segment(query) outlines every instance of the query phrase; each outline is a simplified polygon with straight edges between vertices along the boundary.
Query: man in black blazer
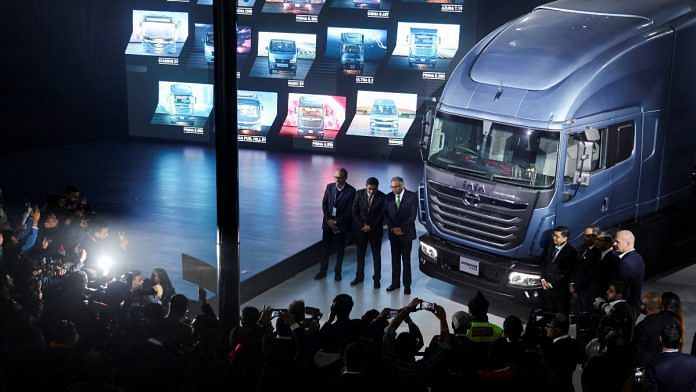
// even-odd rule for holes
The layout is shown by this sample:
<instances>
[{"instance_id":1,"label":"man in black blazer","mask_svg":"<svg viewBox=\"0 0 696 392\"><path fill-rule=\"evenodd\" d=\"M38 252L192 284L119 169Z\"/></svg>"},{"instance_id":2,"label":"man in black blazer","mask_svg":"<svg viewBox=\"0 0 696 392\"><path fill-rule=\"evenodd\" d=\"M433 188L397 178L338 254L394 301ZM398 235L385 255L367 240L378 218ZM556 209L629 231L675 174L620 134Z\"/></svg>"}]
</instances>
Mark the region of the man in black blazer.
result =
<instances>
[{"instance_id":1,"label":"man in black blazer","mask_svg":"<svg viewBox=\"0 0 696 392\"><path fill-rule=\"evenodd\" d=\"M595 298L602 295L607 286L601 287L596 287L597 277L599 273L599 265L601 254L595 243L596 237L600 230L598 226L587 226L583 232L583 245L578 251L578 258L575 264L570 281L569 289L571 296L571 309L574 313L594 311L593 303Z\"/></svg>"},{"instance_id":2,"label":"man in black blazer","mask_svg":"<svg viewBox=\"0 0 696 392\"><path fill-rule=\"evenodd\" d=\"M541 282L544 293L544 299L547 310L556 313L561 313L568 314L570 305L569 281L577 256L576 250L568 243L569 233L569 229L564 226L559 226L553 229L552 238L554 246L547 249Z\"/></svg>"},{"instance_id":3,"label":"man in black blazer","mask_svg":"<svg viewBox=\"0 0 696 392\"><path fill-rule=\"evenodd\" d=\"M374 176L367 179L365 188L357 191L352 209L353 219L353 228L357 251L357 270L355 278L351 283L352 286L361 283L364 279L364 274L365 260L367 245L369 242L371 248L374 267L373 280L374 284L374 288L380 288L381 270L381 248L383 233L384 211L385 194L378 190L379 182Z\"/></svg>"},{"instance_id":4,"label":"man in black blazer","mask_svg":"<svg viewBox=\"0 0 696 392\"><path fill-rule=\"evenodd\" d=\"M611 233L607 231L601 231L597 236L595 242L596 246L600 253L600 260L598 264L599 270L595 280L595 292L599 294L596 296L602 296L614 277L620 260L613 248L614 239Z\"/></svg>"},{"instance_id":5,"label":"man in black blazer","mask_svg":"<svg viewBox=\"0 0 696 392\"><path fill-rule=\"evenodd\" d=\"M667 391L671 392L682 391L696 391L696 357L679 352L679 348L682 337L682 332L681 327L678 321L673 320L664 327L660 336L662 348L662 353L655 359L648 364L647 371L647 376L650 387L650 391Z\"/></svg>"},{"instance_id":6,"label":"man in black blazer","mask_svg":"<svg viewBox=\"0 0 696 392\"><path fill-rule=\"evenodd\" d=\"M387 289L387 291L397 290L400 286L401 270L403 266L403 274L404 294L409 295L411 292L410 287L412 279L411 274L411 257L412 242L416 237L415 220L417 216L417 196L412 192L405 189L403 178L394 176L391 180L391 186L392 193L386 196L384 213L385 221L389 231L389 238L391 247L392 265L392 279L391 284Z\"/></svg>"},{"instance_id":7,"label":"man in black blazer","mask_svg":"<svg viewBox=\"0 0 696 392\"><path fill-rule=\"evenodd\" d=\"M342 278L342 264L346 239L346 235L351 231L352 211L352 207L356 191L353 187L346 182L348 174L346 168L338 168L335 173L335 183L331 183L327 184L322 201L323 219L322 226L323 234L322 239L323 251L320 270L314 278L317 280L324 278L327 274L329 258L330 254L336 250L335 281L340 281Z\"/></svg>"},{"instance_id":8,"label":"man in black blazer","mask_svg":"<svg viewBox=\"0 0 696 392\"><path fill-rule=\"evenodd\" d=\"M612 281L623 281L628 283L630 287L629 297L626 301L637 309L638 309L641 296L642 284L644 279L645 269L645 264L641 255L634 249L635 238L632 232L627 230L620 230L616 235L614 243L614 247L620 259Z\"/></svg>"}]
</instances>

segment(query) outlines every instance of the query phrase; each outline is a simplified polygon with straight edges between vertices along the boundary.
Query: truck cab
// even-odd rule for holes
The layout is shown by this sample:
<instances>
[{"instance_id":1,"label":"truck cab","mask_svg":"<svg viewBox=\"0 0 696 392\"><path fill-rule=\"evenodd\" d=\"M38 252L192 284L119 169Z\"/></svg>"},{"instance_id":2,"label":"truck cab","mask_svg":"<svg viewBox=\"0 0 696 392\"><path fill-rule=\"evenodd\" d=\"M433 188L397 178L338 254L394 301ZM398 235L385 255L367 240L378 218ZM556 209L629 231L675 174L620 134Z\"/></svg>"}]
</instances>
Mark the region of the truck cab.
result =
<instances>
[{"instance_id":1,"label":"truck cab","mask_svg":"<svg viewBox=\"0 0 696 392\"><path fill-rule=\"evenodd\" d=\"M277 39L271 39L269 43L268 52L268 68L269 74L273 74L274 71L282 71L289 72L293 75L296 75L297 65L297 49L295 41L291 40Z\"/></svg>"},{"instance_id":2,"label":"truck cab","mask_svg":"<svg viewBox=\"0 0 696 392\"><path fill-rule=\"evenodd\" d=\"M190 85L175 83L170 86L169 105L170 123L180 125L193 125L195 120L193 115L194 113L195 98Z\"/></svg>"},{"instance_id":3,"label":"truck cab","mask_svg":"<svg viewBox=\"0 0 696 392\"><path fill-rule=\"evenodd\" d=\"M408 58L409 66L413 67L415 65L426 65L432 68L437 64L437 50L440 40L437 34L437 29L423 28L417 28L411 27L409 37L408 35L409 53Z\"/></svg>"},{"instance_id":4,"label":"truck cab","mask_svg":"<svg viewBox=\"0 0 696 392\"><path fill-rule=\"evenodd\" d=\"M145 15L140 23L142 38L143 50L148 53L168 55L176 53L177 31L178 24L171 16L157 15Z\"/></svg>"},{"instance_id":5,"label":"truck cab","mask_svg":"<svg viewBox=\"0 0 696 392\"><path fill-rule=\"evenodd\" d=\"M324 113L323 102L321 98L309 96L300 96L298 104L298 120L297 129L299 137L314 136L321 138L324 136Z\"/></svg>"},{"instance_id":6,"label":"truck cab","mask_svg":"<svg viewBox=\"0 0 696 392\"><path fill-rule=\"evenodd\" d=\"M340 64L342 71L353 70L363 71L365 62L364 59L364 37L362 33L352 33L349 32L345 33L341 33L340 60Z\"/></svg>"},{"instance_id":7,"label":"truck cab","mask_svg":"<svg viewBox=\"0 0 696 392\"><path fill-rule=\"evenodd\" d=\"M399 118L399 113L395 103L392 99L375 99L372 106L369 117L370 125L370 135L380 135L395 136L398 134Z\"/></svg>"},{"instance_id":8,"label":"truck cab","mask_svg":"<svg viewBox=\"0 0 696 392\"><path fill-rule=\"evenodd\" d=\"M426 113L421 141L421 152L424 159L424 177L419 192L419 218L429 232L420 238L420 269L429 276L458 285L472 286L522 301L535 301L540 297L542 260L552 229L561 225L570 227L571 243L579 245L584 226L613 227L651 214L689 196L693 189L691 176L696 160L696 138L691 130L696 119L696 93L691 87L695 81L696 54L689 43L696 42L696 15L693 2L682 0L651 1L647 0L560 0L540 7L490 33L463 58L448 81L437 105Z\"/></svg>"},{"instance_id":9,"label":"truck cab","mask_svg":"<svg viewBox=\"0 0 696 392\"><path fill-rule=\"evenodd\" d=\"M263 107L256 94L248 94L238 93L237 98L237 130L243 133L256 133L262 131L261 122L261 116Z\"/></svg>"}]
</instances>

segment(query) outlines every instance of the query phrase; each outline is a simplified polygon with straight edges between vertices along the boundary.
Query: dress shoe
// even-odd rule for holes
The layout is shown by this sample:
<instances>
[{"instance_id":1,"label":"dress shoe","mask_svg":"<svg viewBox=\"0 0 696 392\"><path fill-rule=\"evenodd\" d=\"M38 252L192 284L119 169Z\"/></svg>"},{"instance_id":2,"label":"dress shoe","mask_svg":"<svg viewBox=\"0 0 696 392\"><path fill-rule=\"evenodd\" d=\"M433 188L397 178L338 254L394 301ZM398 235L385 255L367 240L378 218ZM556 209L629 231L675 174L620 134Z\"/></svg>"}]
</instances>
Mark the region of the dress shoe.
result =
<instances>
[{"instance_id":1,"label":"dress shoe","mask_svg":"<svg viewBox=\"0 0 696 392\"><path fill-rule=\"evenodd\" d=\"M374 288L376 289L379 289L381 286L379 282L375 282L374 284Z\"/></svg>"},{"instance_id":2,"label":"dress shoe","mask_svg":"<svg viewBox=\"0 0 696 392\"><path fill-rule=\"evenodd\" d=\"M320 280L324 278L325 276L326 278L326 273L318 272L320 273L317 273L314 277L315 280Z\"/></svg>"},{"instance_id":3,"label":"dress shoe","mask_svg":"<svg viewBox=\"0 0 696 392\"><path fill-rule=\"evenodd\" d=\"M405 287L404 289L404 293L405 295L409 295L411 294L411 290L410 287Z\"/></svg>"},{"instance_id":4,"label":"dress shoe","mask_svg":"<svg viewBox=\"0 0 696 392\"><path fill-rule=\"evenodd\" d=\"M363 282L363 279L357 279L357 278L350 282L351 287L352 286L354 286Z\"/></svg>"},{"instance_id":5,"label":"dress shoe","mask_svg":"<svg viewBox=\"0 0 696 392\"><path fill-rule=\"evenodd\" d=\"M341 274L336 274L334 278L335 281L341 281L342 279L342 278Z\"/></svg>"},{"instance_id":6,"label":"dress shoe","mask_svg":"<svg viewBox=\"0 0 696 392\"><path fill-rule=\"evenodd\" d=\"M386 291L390 292L391 291L399 289L399 286L389 285L391 286L387 287Z\"/></svg>"}]
</instances>

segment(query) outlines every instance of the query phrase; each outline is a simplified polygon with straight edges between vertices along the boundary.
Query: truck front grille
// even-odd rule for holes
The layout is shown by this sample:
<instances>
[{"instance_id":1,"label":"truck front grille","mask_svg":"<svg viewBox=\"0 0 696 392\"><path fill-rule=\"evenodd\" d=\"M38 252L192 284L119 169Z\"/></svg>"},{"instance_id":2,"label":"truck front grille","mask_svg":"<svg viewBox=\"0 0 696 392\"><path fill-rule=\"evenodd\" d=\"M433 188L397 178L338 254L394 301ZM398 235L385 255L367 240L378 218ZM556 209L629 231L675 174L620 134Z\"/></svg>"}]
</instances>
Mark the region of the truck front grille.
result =
<instances>
[{"instance_id":1,"label":"truck front grille","mask_svg":"<svg viewBox=\"0 0 696 392\"><path fill-rule=\"evenodd\" d=\"M428 203L433 223L443 233L466 240L502 249L510 249L520 244L523 240L532 210L533 204L504 200L484 194L478 194L435 182L431 180L428 183Z\"/></svg>"}]
</instances>

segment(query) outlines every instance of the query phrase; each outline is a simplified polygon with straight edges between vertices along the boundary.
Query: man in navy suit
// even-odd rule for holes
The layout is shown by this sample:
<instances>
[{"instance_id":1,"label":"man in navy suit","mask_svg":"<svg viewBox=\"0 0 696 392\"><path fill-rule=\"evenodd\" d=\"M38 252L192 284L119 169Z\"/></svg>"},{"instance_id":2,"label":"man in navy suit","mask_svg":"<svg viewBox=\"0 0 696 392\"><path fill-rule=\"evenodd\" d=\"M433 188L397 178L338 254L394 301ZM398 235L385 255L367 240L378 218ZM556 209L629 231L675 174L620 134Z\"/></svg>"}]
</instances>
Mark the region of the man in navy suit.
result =
<instances>
[{"instance_id":1,"label":"man in navy suit","mask_svg":"<svg viewBox=\"0 0 696 392\"><path fill-rule=\"evenodd\" d=\"M642 284L644 279L645 269L645 265L642 257L634 248L635 242L635 238L632 232L627 230L622 230L616 233L614 243L614 247L620 259L615 273L612 279L614 281L623 281L628 283L630 287L629 297L626 301L638 310L641 296Z\"/></svg>"},{"instance_id":2,"label":"man in navy suit","mask_svg":"<svg viewBox=\"0 0 696 392\"><path fill-rule=\"evenodd\" d=\"M381 248L383 233L384 211L385 194L378 190L379 182L374 176L367 179L365 189L358 190L352 207L353 221L353 229L356 243L357 257L357 270L355 278L351 283L352 286L361 283L364 279L364 274L365 260L367 245L369 242L371 248L374 267L374 272L373 276L374 288L380 288L381 270Z\"/></svg>"},{"instance_id":3,"label":"man in navy suit","mask_svg":"<svg viewBox=\"0 0 696 392\"><path fill-rule=\"evenodd\" d=\"M322 201L323 219L322 226L323 234L322 239L323 251L320 270L314 278L317 280L324 278L327 274L329 258L330 255L335 249L336 253L336 260L334 280L339 282L342 278L342 264L346 239L346 235L351 231L352 211L352 207L356 191L353 187L346 182L348 174L346 168L340 168L335 171L335 183L331 183L327 184Z\"/></svg>"},{"instance_id":4,"label":"man in navy suit","mask_svg":"<svg viewBox=\"0 0 696 392\"><path fill-rule=\"evenodd\" d=\"M411 293L410 286L412 281L411 272L411 255L412 243L416 236L415 221L417 214L417 196L412 192L405 189L403 178L394 176L391 180L391 186L392 193L386 196L385 205L384 218L389 231L389 238L391 247L392 265L392 279L391 284L387 289L388 292L400 288L401 270L403 266L403 274L404 294L408 295Z\"/></svg>"},{"instance_id":5,"label":"man in navy suit","mask_svg":"<svg viewBox=\"0 0 696 392\"><path fill-rule=\"evenodd\" d=\"M569 229L564 226L559 226L553 229L552 238L554 246L547 249L541 282L544 293L544 299L546 310L556 313L561 313L568 314L570 305L570 294L569 289L570 277L577 258L577 251L568 243L569 233Z\"/></svg>"},{"instance_id":6,"label":"man in navy suit","mask_svg":"<svg viewBox=\"0 0 696 392\"><path fill-rule=\"evenodd\" d=\"M650 388L650 391L689 392L696 391L696 357L681 353L679 347L682 337L682 332L681 327L678 321L673 320L664 327L660 336L662 352L659 356L648 364L647 371L647 376Z\"/></svg>"}]
</instances>

